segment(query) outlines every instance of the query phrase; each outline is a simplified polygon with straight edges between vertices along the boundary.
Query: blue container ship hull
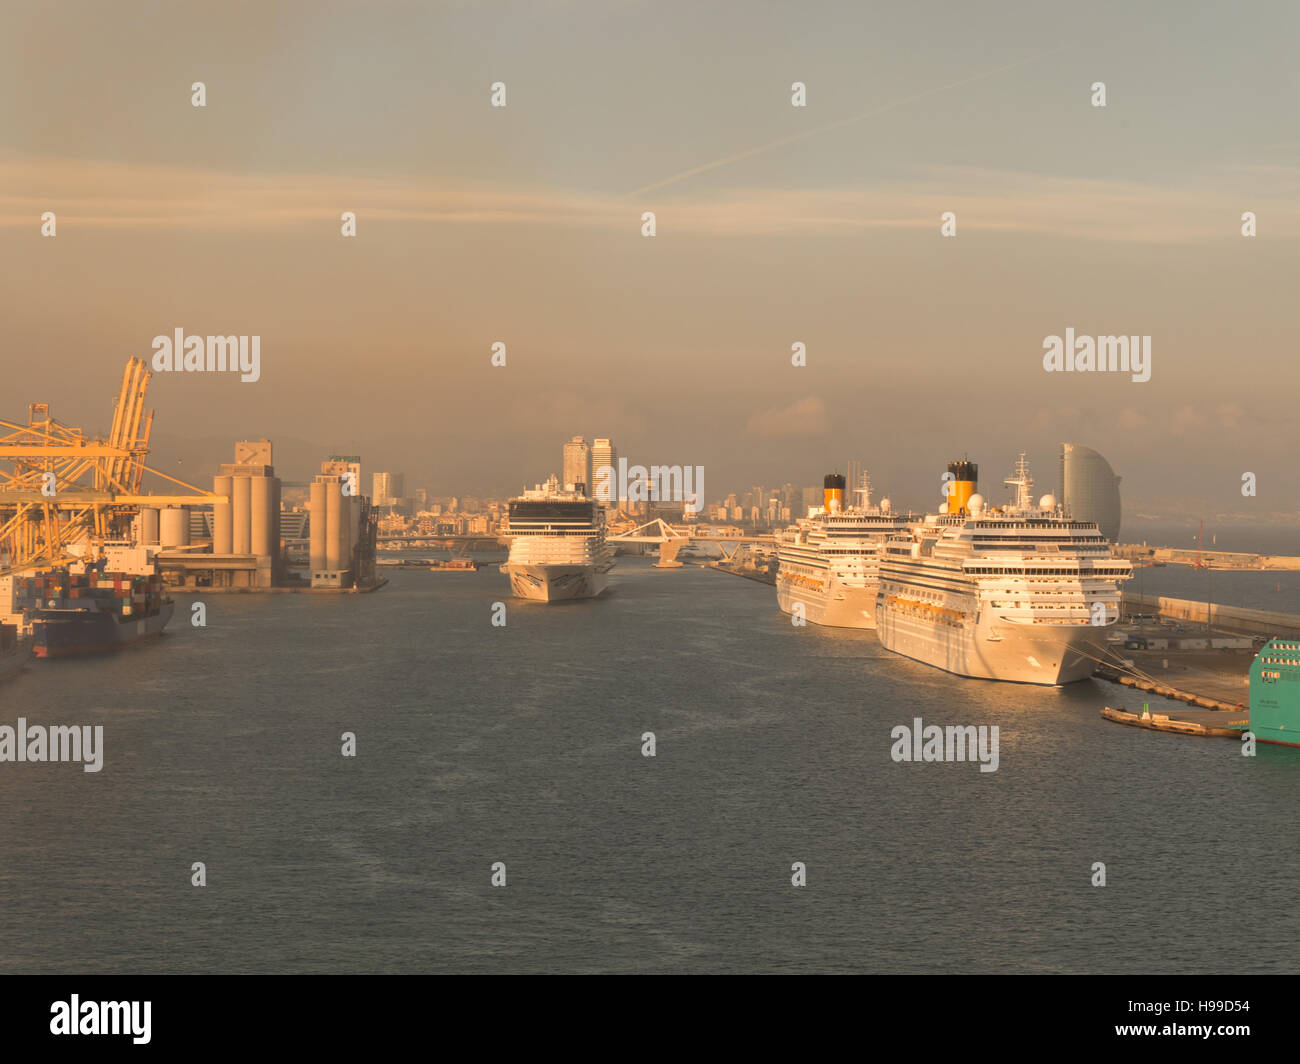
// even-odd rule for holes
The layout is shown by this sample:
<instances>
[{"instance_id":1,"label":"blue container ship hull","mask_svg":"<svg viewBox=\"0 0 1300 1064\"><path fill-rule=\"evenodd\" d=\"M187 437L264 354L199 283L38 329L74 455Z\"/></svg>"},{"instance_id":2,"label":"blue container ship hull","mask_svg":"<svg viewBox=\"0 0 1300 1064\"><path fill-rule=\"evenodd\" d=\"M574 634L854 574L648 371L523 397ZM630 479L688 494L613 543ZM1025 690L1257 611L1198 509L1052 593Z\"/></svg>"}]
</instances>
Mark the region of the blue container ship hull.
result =
<instances>
[{"instance_id":1,"label":"blue container ship hull","mask_svg":"<svg viewBox=\"0 0 1300 1064\"><path fill-rule=\"evenodd\" d=\"M159 636L174 613L174 605L169 600L152 613L139 615L124 615L100 610L38 610L33 613L33 648L36 656L43 658L63 657L110 652Z\"/></svg>"}]
</instances>

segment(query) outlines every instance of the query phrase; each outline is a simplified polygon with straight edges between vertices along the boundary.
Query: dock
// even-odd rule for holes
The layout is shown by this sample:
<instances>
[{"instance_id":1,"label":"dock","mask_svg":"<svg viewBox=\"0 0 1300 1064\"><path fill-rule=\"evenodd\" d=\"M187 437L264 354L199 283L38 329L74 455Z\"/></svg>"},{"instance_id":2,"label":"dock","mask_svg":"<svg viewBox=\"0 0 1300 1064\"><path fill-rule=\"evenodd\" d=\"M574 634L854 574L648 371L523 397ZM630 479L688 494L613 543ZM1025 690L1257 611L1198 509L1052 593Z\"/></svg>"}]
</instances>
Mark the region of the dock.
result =
<instances>
[{"instance_id":1,"label":"dock","mask_svg":"<svg viewBox=\"0 0 1300 1064\"><path fill-rule=\"evenodd\" d=\"M298 586L248 587L173 586L168 589L174 594L184 594L204 596L250 594L254 595L279 594L351 595L372 593L389 584L387 578L379 578L373 582L352 587L312 587L304 583Z\"/></svg>"},{"instance_id":2,"label":"dock","mask_svg":"<svg viewBox=\"0 0 1300 1064\"><path fill-rule=\"evenodd\" d=\"M1157 696L1214 712L1245 712L1247 707L1243 701L1232 703L1204 695L1195 694L1173 686L1126 675L1107 665L1099 665L1093 675L1097 678Z\"/></svg>"},{"instance_id":3,"label":"dock","mask_svg":"<svg viewBox=\"0 0 1300 1064\"><path fill-rule=\"evenodd\" d=\"M775 574L760 570L735 568L716 563L706 563L700 567L735 575L770 585L775 585Z\"/></svg>"},{"instance_id":4,"label":"dock","mask_svg":"<svg viewBox=\"0 0 1300 1064\"><path fill-rule=\"evenodd\" d=\"M1249 715L1241 711L1226 713L1218 710L1198 709L1179 710L1167 713L1136 713L1120 708L1105 706L1100 712L1102 717L1117 723L1176 734L1206 737L1239 738L1249 727Z\"/></svg>"}]
</instances>

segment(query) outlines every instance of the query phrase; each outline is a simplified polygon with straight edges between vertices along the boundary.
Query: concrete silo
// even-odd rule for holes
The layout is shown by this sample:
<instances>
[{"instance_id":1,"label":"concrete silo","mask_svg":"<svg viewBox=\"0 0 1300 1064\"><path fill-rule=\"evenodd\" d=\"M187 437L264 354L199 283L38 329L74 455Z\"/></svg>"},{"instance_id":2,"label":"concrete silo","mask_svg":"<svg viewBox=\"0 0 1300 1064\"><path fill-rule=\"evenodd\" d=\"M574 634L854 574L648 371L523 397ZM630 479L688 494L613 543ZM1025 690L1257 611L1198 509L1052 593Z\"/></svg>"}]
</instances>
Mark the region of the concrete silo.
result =
<instances>
[{"instance_id":1,"label":"concrete silo","mask_svg":"<svg viewBox=\"0 0 1300 1064\"><path fill-rule=\"evenodd\" d=\"M327 484L318 478L310 485L310 551L309 558L310 568L313 573L325 570L327 566L327 506L326 502Z\"/></svg>"},{"instance_id":2,"label":"concrete silo","mask_svg":"<svg viewBox=\"0 0 1300 1064\"><path fill-rule=\"evenodd\" d=\"M214 478L214 494L225 497L227 501L214 503L213 510L213 554L229 554L233 552L233 477L229 475L219 475Z\"/></svg>"},{"instance_id":3,"label":"concrete silo","mask_svg":"<svg viewBox=\"0 0 1300 1064\"><path fill-rule=\"evenodd\" d=\"M139 511L138 522L138 542L143 545L155 546L159 544L159 510L154 507L144 507Z\"/></svg>"},{"instance_id":4,"label":"concrete silo","mask_svg":"<svg viewBox=\"0 0 1300 1064\"><path fill-rule=\"evenodd\" d=\"M233 533L233 553L247 555L252 553L251 546L251 477L237 474L233 478L232 515Z\"/></svg>"},{"instance_id":5,"label":"concrete silo","mask_svg":"<svg viewBox=\"0 0 1300 1064\"><path fill-rule=\"evenodd\" d=\"M325 547L326 561L324 568L331 571L340 570L345 567L346 527L342 519L345 500L341 494L339 478L335 477L325 478L325 487L326 543Z\"/></svg>"},{"instance_id":6,"label":"concrete silo","mask_svg":"<svg viewBox=\"0 0 1300 1064\"><path fill-rule=\"evenodd\" d=\"M161 511L160 532L160 543L162 547L167 548L190 545L190 514L188 509L183 507L170 507Z\"/></svg>"},{"instance_id":7,"label":"concrete silo","mask_svg":"<svg viewBox=\"0 0 1300 1064\"><path fill-rule=\"evenodd\" d=\"M272 518L273 490L272 477L256 476L249 477L250 487L250 553L260 557L273 557L272 530L273 522Z\"/></svg>"}]
</instances>

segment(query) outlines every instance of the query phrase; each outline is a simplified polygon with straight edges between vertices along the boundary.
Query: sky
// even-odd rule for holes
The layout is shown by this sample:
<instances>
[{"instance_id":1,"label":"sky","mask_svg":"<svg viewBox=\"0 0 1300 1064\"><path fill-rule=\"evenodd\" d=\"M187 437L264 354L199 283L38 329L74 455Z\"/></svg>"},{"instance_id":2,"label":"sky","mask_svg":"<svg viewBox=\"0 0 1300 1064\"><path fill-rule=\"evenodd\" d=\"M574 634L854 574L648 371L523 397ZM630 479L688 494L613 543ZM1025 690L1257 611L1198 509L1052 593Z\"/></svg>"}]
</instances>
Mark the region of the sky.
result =
<instances>
[{"instance_id":1,"label":"sky","mask_svg":"<svg viewBox=\"0 0 1300 1064\"><path fill-rule=\"evenodd\" d=\"M304 480L324 453L360 453L366 470L393 469L435 494L503 495L560 469L560 445L572 435L609 436L633 462L704 465L709 499L756 484L812 483L854 458L899 504L934 507L946 461L969 453L996 502L1017 452L1028 451L1041 487L1054 487L1057 447L1064 439L1100 450L1121 476L1126 512L1295 514L1300 144L1296 119L1300 9L1289 3L584 3L8 3L0 16L0 419L24 421L28 401L48 401L63 422L104 432L125 360L173 331L261 336L262 378L160 372L151 383L156 467L205 480L236 439L271 437L282 477ZM1075 334L1151 336L1151 379L1044 371L1044 337ZM356 212L357 236L341 236L341 212ZM57 236L41 235L41 212L56 212ZM1241 235L1243 211L1256 213L1257 236ZM1257 496L1240 495L1244 472L1257 474ZM506 84L506 107L491 106L492 83ZM206 84L206 107L191 106L193 82ZM793 82L806 84L806 107L791 106ZM945 211L956 213L956 236L940 236ZM793 343L806 344L807 366L791 365ZM507 344L506 366L490 364L496 341ZM1094 82L1106 84L1106 107L1092 106ZM656 235L642 236L644 211L655 212Z\"/></svg>"}]
</instances>

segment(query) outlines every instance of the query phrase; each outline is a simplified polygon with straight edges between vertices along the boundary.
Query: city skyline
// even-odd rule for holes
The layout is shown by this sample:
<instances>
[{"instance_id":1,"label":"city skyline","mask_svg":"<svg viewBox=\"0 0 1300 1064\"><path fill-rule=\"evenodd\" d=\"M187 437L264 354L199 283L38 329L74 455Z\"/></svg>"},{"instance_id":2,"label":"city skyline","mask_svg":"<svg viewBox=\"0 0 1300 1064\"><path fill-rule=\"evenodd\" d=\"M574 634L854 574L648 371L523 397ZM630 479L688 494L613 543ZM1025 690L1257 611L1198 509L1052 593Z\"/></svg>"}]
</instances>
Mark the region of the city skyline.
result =
<instances>
[{"instance_id":1,"label":"city skyline","mask_svg":"<svg viewBox=\"0 0 1300 1064\"><path fill-rule=\"evenodd\" d=\"M407 32L375 33L368 13L322 10L311 37L297 37L289 7L274 6L251 46L243 10L149 9L159 31L192 41L184 53L154 54L117 14L87 3L38 10L1 44L0 99L41 98L39 114L9 104L0 141L0 281L12 295L5 341L14 352L10 395L48 398L66 422L101 426L116 366L171 330L261 336L260 379L159 373L155 451L164 464L218 462L201 441L272 436L298 475L293 453L359 452L414 479L504 495L551 472L532 463L569 425L596 424L645 461L706 466L720 482L805 479L855 454L903 493L967 450L993 467L1028 449L1044 467L1062 437L1104 452L1143 507L1283 512L1300 493L1300 479L1287 459L1297 326L1286 292L1300 229L1297 144L1283 136L1298 76L1285 54L1300 17L1288 6L1260 6L1248 26L1230 12L1098 5L1083 24L1066 4L981 13L940 6L881 12L836 11L836 34L811 33L804 11L746 11L750 52L731 54L732 12L662 4L648 33L645 5L541 4L503 21L493 9L384 7ZM1043 372L1043 339L1068 332L1151 336L1152 377ZM422 41L461 40L430 95ZM926 39L936 17L951 42L976 34L986 51L899 45ZM33 64L45 41L58 39L64 63ZM1258 497L1239 496L1244 472L1258 475ZM119 85L111 108L92 89L103 81ZM790 86L806 80L807 106L791 107ZM490 85L508 85L508 106L492 107ZM343 211L356 212L356 238L340 235ZM58 215L57 237L42 236L42 212ZM659 217L653 240L639 231L646 210ZM1245 211L1258 216L1258 236L1241 235ZM190 106L195 79L205 82L206 106ZM940 235L944 212L956 215L956 237ZM1096 81L1110 88L1105 108L1091 102ZM791 365L793 344L806 346L806 366ZM414 114L434 135L409 136Z\"/></svg>"}]
</instances>

